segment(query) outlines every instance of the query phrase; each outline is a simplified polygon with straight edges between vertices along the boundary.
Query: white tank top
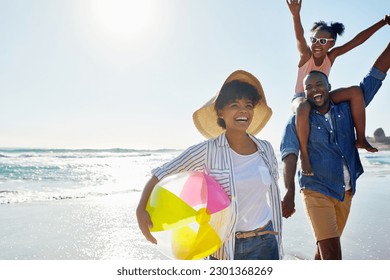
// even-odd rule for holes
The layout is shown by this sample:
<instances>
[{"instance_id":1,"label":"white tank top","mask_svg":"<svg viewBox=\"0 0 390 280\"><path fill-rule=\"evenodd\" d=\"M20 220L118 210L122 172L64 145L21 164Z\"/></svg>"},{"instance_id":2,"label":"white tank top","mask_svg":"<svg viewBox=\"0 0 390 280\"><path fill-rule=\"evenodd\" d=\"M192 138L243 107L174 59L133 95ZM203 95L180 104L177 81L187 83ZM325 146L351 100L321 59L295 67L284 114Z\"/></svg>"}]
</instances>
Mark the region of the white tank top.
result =
<instances>
[{"instance_id":1,"label":"white tank top","mask_svg":"<svg viewBox=\"0 0 390 280\"><path fill-rule=\"evenodd\" d=\"M238 221L236 231L250 231L267 224L272 217L272 212L268 197L268 193L271 183L271 177L268 169L264 161L261 157L258 152L256 152L250 155L241 155L232 150L231 151L233 160L233 164L237 194L238 210Z\"/></svg>"}]
</instances>

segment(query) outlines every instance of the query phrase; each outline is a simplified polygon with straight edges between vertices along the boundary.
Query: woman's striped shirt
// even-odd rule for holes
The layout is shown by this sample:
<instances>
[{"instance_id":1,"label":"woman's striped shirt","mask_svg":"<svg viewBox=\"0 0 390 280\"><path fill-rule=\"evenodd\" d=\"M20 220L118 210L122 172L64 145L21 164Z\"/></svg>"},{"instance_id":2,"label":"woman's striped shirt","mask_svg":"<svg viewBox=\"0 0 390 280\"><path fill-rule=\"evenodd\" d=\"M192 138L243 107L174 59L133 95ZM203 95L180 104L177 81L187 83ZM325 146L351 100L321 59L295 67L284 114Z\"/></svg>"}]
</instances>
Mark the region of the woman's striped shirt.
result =
<instances>
[{"instance_id":1,"label":"woman's striped shirt","mask_svg":"<svg viewBox=\"0 0 390 280\"><path fill-rule=\"evenodd\" d=\"M214 139L210 139L190 147L174 159L152 170L152 174L160 180L169 175L187 171L203 171L215 178L224 189L231 200L231 211L228 237L220 249L212 255L218 259L234 259L235 229L238 214L237 201L237 196L235 184L235 177L232 157L227 139L224 133ZM283 256L282 237L282 220L280 190L278 184L279 177L277 160L275 156L273 146L267 141L258 139L251 135L249 135L256 144L258 149L259 154L265 162L269 170L272 179L269 196L273 215L272 220L275 232L278 232L277 239L279 247L279 254L281 260Z\"/></svg>"}]
</instances>

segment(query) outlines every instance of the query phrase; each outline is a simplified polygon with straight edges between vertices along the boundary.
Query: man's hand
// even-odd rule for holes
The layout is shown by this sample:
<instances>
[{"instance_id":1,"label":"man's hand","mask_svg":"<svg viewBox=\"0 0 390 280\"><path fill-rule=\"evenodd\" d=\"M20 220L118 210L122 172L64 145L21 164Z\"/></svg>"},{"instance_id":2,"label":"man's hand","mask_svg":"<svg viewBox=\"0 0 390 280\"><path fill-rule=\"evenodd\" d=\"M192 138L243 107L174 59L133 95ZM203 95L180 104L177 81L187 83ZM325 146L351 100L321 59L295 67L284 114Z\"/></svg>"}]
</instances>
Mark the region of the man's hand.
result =
<instances>
[{"instance_id":1,"label":"man's hand","mask_svg":"<svg viewBox=\"0 0 390 280\"><path fill-rule=\"evenodd\" d=\"M287 191L282 201L282 215L284 218L288 218L292 216L296 211L295 208L294 193L292 193L289 191Z\"/></svg>"}]
</instances>

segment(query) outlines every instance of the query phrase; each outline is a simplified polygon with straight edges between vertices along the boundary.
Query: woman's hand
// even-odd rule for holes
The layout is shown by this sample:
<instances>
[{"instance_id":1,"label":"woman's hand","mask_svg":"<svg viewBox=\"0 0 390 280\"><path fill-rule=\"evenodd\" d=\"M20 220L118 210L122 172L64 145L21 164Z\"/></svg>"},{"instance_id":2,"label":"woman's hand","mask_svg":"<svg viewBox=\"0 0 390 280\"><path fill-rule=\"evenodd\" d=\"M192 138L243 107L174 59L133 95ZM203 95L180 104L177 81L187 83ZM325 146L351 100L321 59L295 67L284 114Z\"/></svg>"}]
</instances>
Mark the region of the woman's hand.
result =
<instances>
[{"instance_id":1,"label":"woman's hand","mask_svg":"<svg viewBox=\"0 0 390 280\"><path fill-rule=\"evenodd\" d=\"M158 177L152 176L148 181L145 186L140 199L136 212L137 219L140 230L147 240L154 244L157 244L157 240L151 235L150 230L153 226L150 216L146 209L147 202L155 186L159 181Z\"/></svg>"},{"instance_id":2,"label":"woman's hand","mask_svg":"<svg viewBox=\"0 0 390 280\"><path fill-rule=\"evenodd\" d=\"M137 208L136 214L138 222L138 225L142 233L148 241L154 244L157 244L157 240L154 238L150 232L150 228L154 227L151 221L149 213L144 209L138 208Z\"/></svg>"}]
</instances>

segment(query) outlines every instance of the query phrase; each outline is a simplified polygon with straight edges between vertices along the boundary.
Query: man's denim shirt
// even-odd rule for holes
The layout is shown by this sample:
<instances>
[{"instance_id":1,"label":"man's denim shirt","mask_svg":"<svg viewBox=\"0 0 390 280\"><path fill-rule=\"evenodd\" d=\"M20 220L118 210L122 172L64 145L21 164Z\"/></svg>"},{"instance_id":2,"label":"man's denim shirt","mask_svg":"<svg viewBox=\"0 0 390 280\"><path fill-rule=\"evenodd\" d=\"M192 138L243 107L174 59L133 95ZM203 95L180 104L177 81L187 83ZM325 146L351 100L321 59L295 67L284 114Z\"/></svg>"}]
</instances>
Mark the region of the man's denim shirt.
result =
<instances>
[{"instance_id":1,"label":"man's denim shirt","mask_svg":"<svg viewBox=\"0 0 390 280\"><path fill-rule=\"evenodd\" d=\"M343 169L343 163L344 161L350 173L353 194L356 190L356 179L364 172L355 143L355 139L354 126L348 101L338 104L331 104L330 112L333 129L331 127L329 121L326 117L315 110L312 110L309 117L310 125L310 132L308 144L308 148L311 164L314 172L314 176L302 176L301 172L298 173L300 187L310 189L324 194L342 201L344 200L345 188ZM280 147L282 159L291 153L299 155L299 143L296 132L295 121L295 116L292 116L286 126ZM370 103L373 98L380 87L385 75L376 68L372 68L370 72L363 80L360 85L364 93L364 97L366 106Z\"/></svg>"}]
</instances>

